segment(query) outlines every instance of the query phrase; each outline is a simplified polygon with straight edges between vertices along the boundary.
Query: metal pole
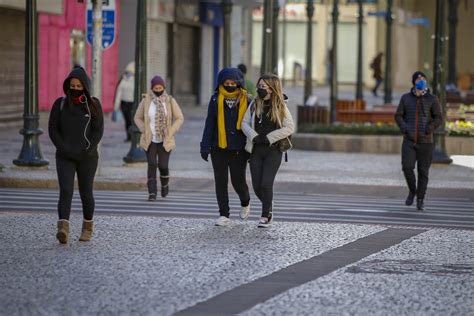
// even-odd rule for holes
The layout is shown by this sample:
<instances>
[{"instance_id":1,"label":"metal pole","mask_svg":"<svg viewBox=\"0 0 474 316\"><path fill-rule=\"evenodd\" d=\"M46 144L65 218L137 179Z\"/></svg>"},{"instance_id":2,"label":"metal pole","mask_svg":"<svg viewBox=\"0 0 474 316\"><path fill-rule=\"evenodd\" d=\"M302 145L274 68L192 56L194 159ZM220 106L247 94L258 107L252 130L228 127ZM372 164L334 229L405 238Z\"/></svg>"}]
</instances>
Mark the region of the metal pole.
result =
<instances>
[{"instance_id":1,"label":"metal pole","mask_svg":"<svg viewBox=\"0 0 474 316\"><path fill-rule=\"evenodd\" d=\"M40 147L39 137L43 132L39 125L38 96L37 83L38 85L37 34L38 25L37 14L37 7L36 0L26 0L25 37L25 57L24 80L24 111L23 118L24 122L23 127L20 132L23 136L23 143L21 151L17 159L13 160L13 163L18 166L31 166L37 167L49 165L49 161L43 158Z\"/></svg>"},{"instance_id":2,"label":"metal pole","mask_svg":"<svg viewBox=\"0 0 474 316\"><path fill-rule=\"evenodd\" d=\"M92 71L91 75L92 85L92 89L91 94L100 100L101 100L102 69L102 28L103 24L102 7L102 0L93 0L92 3L93 7L92 16L93 40L92 43ZM98 144L99 160L97 171L97 174L100 174L101 168L100 152L101 150L101 143Z\"/></svg>"},{"instance_id":3,"label":"metal pole","mask_svg":"<svg viewBox=\"0 0 474 316\"><path fill-rule=\"evenodd\" d=\"M146 157L145 153L139 144L141 134L134 121L133 117L141 100L142 94L146 92L146 51L147 47L146 42L146 30L147 20L146 9L147 5L146 0L138 0L137 3L136 37L135 54L135 66L136 64L135 79L134 102L132 113L132 126L130 127L131 139L131 147L127 155L122 159L127 163L146 162Z\"/></svg>"},{"instance_id":4,"label":"metal pole","mask_svg":"<svg viewBox=\"0 0 474 316\"><path fill-rule=\"evenodd\" d=\"M339 14L338 7L338 0L334 0L332 16L332 48L332 74L330 92L330 124L336 122L336 105L338 96L337 75L337 56L338 52L337 37L338 18Z\"/></svg>"},{"instance_id":5,"label":"metal pole","mask_svg":"<svg viewBox=\"0 0 474 316\"><path fill-rule=\"evenodd\" d=\"M314 0L307 0L307 19L308 17L307 23L306 58L305 80L304 93L304 97L303 104L305 105L308 99L312 94L312 46L313 31L312 33L313 25L313 21L312 21L314 13Z\"/></svg>"},{"instance_id":6,"label":"metal pole","mask_svg":"<svg viewBox=\"0 0 474 316\"><path fill-rule=\"evenodd\" d=\"M362 66L363 58L363 49L362 45L363 33L363 22L364 18L363 5L363 0L358 0L358 52L357 71L357 75L356 98L358 100L363 100L363 84L362 80L363 76L363 70Z\"/></svg>"},{"instance_id":7,"label":"metal pole","mask_svg":"<svg viewBox=\"0 0 474 316\"><path fill-rule=\"evenodd\" d=\"M390 104L392 101L392 84L391 79L392 75L391 70L391 61L392 55L391 51L392 33L392 27L393 19L392 10L393 0L387 0L386 26L387 30L386 31L386 52L385 75L384 98L384 104Z\"/></svg>"},{"instance_id":8,"label":"metal pole","mask_svg":"<svg viewBox=\"0 0 474 316\"><path fill-rule=\"evenodd\" d=\"M457 85L456 78L456 32L458 21L458 7L461 0L448 0L448 11L449 33L449 42L448 50L449 48L448 71L448 85L456 89Z\"/></svg>"},{"instance_id":9,"label":"metal pole","mask_svg":"<svg viewBox=\"0 0 474 316\"><path fill-rule=\"evenodd\" d=\"M232 4L232 0L222 0L221 4L224 15L223 41L223 55L224 53L223 59L224 67L231 67L231 22Z\"/></svg>"},{"instance_id":10,"label":"metal pole","mask_svg":"<svg viewBox=\"0 0 474 316\"><path fill-rule=\"evenodd\" d=\"M273 33L272 35L273 29L272 22L273 22L272 18L273 10L273 0L264 0L264 11L263 30L262 53L261 74L269 73L272 69L272 41Z\"/></svg>"},{"instance_id":11,"label":"metal pole","mask_svg":"<svg viewBox=\"0 0 474 316\"><path fill-rule=\"evenodd\" d=\"M286 8L286 4L287 6L286 0L283 1L285 1L283 7L283 15L282 40L282 54L281 52L283 62L282 63L282 73L281 77L283 85L285 84L286 66L286 59L287 53L286 49L287 35L287 25Z\"/></svg>"},{"instance_id":12,"label":"metal pole","mask_svg":"<svg viewBox=\"0 0 474 316\"><path fill-rule=\"evenodd\" d=\"M91 75L92 85L92 95L96 97L100 100L101 98L102 69L102 26L103 22L102 11L102 0L92 0L93 9L92 16L93 30L92 53L92 71Z\"/></svg>"},{"instance_id":13,"label":"metal pole","mask_svg":"<svg viewBox=\"0 0 474 316\"><path fill-rule=\"evenodd\" d=\"M278 20L280 7L279 0L274 0L273 12L272 17L273 32L272 37L272 72L276 74L278 73L278 56L279 58L278 49Z\"/></svg>"},{"instance_id":14,"label":"metal pole","mask_svg":"<svg viewBox=\"0 0 474 316\"><path fill-rule=\"evenodd\" d=\"M445 5L445 0L437 0L436 5L436 16L434 54L434 63L433 68L434 72L433 85L433 94L438 97L443 117L443 123L434 133L434 139L433 162L436 163L450 164L453 160L446 154L445 137L446 133L445 128L446 107L445 80L445 69L444 52L445 42L444 27Z\"/></svg>"}]
</instances>

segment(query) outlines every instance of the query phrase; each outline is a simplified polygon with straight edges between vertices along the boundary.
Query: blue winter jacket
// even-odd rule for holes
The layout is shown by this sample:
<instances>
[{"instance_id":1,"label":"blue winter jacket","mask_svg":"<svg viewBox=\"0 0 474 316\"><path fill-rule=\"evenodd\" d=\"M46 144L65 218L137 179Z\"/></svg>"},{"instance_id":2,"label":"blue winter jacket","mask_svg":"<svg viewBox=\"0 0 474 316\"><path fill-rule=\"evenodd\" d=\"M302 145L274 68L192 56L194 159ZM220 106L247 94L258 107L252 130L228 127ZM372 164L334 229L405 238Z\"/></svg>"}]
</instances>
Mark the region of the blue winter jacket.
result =
<instances>
[{"instance_id":1,"label":"blue winter jacket","mask_svg":"<svg viewBox=\"0 0 474 316\"><path fill-rule=\"evenodd\" d=\"M216 92L211 98L209 103L207 116L200 146L201 153L209 153L214 149L218 148L218 132L217 125L218 103L218 93ZM246 142L246 137L242 131L236 128L238 117L238 105L230 108L224 103L224 116L227 141L227 146L226 150L234 150L239 151L244 150ZM251 99L247 101L250 103Z\"/></svg>"}]
</instances>

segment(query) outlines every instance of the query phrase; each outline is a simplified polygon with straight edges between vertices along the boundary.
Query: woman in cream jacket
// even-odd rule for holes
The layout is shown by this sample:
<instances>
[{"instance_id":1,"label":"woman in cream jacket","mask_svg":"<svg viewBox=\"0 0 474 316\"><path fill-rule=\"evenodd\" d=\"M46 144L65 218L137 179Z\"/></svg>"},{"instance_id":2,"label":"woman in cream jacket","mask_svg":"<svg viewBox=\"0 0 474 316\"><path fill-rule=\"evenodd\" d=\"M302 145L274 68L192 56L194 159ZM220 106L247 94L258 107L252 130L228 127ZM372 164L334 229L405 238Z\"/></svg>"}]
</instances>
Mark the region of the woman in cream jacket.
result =
<instances>
[{"instance_id":1,"label":"woman in cream jacket","mask_svg":"<svg viewBox=\"0 0 474 316\"><path fill-rule=\"evenodd\" d=\"M161 186L161 197L167 197L169 190L169 160L171 152L175 147L175 135L182 125L184 120L182 112L179 106L174 98L166 93L164 80L159 76L155 76L151 81L151 89L142 100L137 109L134 120L141 133L140 146L146 151L148 166L148 179L147 183L149 195L148 201L155 201L157 194L157 182L156 178L157 168L159 169Z\"/></svg>"},{"instance_id":2,"label":"woman in cream jacket","mask_svg":"<svg viewBox=\"0 0 474 316\"><path fill-rule=\"evenodd\" d=\"M281 164L282 154L278 147L278 142L283 139L291 135L294 131L294 125L292 117L285 103L285 97L282 92L280 79L275 75L263 75L258 81L257 86L257 97L248 108L244 117L242 124L242 130L247 137L246 149L250 154L250 168L252 179L252 185L257 196L262 203L262 213L258 227L265 228L269 228L273 220L273 186L276 175Z\"/></svg>"}]
</instances>

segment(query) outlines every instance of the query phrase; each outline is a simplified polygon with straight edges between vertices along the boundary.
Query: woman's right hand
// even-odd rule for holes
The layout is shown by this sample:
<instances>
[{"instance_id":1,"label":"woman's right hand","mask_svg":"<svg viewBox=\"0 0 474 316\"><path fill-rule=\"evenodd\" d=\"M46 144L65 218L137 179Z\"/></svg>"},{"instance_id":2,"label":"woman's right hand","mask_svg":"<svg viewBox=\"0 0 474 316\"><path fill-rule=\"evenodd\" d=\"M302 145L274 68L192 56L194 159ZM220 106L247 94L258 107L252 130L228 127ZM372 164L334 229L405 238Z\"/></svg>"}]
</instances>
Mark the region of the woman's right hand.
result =
<instances>
[{"instance_id":1,"label":"woman's right hand","mask_svg":"<svg viewBox=\"0 0 474 316\"><path fill-rule=\"evenodd\" d=\"M201 154L201 158L205 161L208 162L208 158L209 154L210 153L204 152L199 153Z\"/></svg>"}]
</instances>

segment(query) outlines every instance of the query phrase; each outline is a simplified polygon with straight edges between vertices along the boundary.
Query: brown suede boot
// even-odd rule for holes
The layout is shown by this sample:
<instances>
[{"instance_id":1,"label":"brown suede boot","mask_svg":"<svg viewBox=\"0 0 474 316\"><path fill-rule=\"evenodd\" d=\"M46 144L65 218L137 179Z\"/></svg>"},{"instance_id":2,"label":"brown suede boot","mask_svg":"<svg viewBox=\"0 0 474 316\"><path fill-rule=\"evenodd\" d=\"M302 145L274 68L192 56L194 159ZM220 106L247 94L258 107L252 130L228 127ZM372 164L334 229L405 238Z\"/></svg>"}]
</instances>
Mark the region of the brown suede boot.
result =
<instances>
[{"instance_id":1,"label":"brown suede boot","mask_svg":"<svg viewBox=\"0 0 474 316\"><path fill-rule=\"evenodd\" d=\"M57 225L57 232L56 237L61 244L65 244L68 242L69 234L69 221L64 219L60 219L62 220L58 220Z\"/></svg>"},{"instance_id":2,"label":"brown suede boot","mask_svg":"<svg viewBox=\"0 0 474 316\"><path fill-rule=\"evenodd\" d=\"M83 223L82 227L82 231L81 235L79 239L81 241L90 241L92 237L93 229L93 222L91 219L90 221L84 220Z\"/></svg>"}]
</instances>

